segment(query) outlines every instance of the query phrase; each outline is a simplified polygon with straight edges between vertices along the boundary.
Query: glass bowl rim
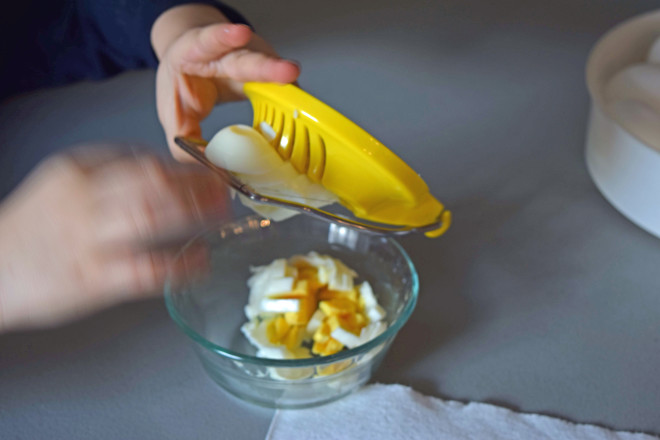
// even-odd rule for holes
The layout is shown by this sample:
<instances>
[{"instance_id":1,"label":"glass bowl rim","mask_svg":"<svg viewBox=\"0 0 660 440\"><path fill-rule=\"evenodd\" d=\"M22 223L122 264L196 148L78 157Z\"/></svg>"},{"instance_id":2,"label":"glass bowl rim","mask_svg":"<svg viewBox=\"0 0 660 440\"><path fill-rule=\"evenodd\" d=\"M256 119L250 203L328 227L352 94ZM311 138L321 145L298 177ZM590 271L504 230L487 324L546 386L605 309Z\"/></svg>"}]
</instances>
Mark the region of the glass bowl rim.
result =
<instances>
[{"instance_id":1,"label":"glass bowl rim","mask_svg":"<svg viewBox=\"0 0 660 440\"><path fill-rule=\"evenodd\" d=\"M389 338L394 337L408 320L416 306L419 289L419 281L417 271L408 254L400 244L392 238L383 236L385 241L403 256L404 260L411 275L411 295L404 308L395 321L389 325L385 331L375 338L362 345L327 356L314 357L299 359L283 359L263 358L237 352L213 343L201 335L191 327L179 313L173 301L173 286L169 274L166 280L164 288L164 295L166 307L172 319L186 335L204 348L230 360L263 366L282 367L310 367L329 364L348 359L360 354L366 353L385 342ZM206 235L219 232L223 229L230 228L256 220L263 220L258 216L247 216L222 225L221 228L206 228L197 234L187 242L175 256L175 260L179 259L185 250L197 240ZM271 222L269 227L273 227L276 222ZM361 231L356 232L369 235Z\"/></svg>"}]
</instances>

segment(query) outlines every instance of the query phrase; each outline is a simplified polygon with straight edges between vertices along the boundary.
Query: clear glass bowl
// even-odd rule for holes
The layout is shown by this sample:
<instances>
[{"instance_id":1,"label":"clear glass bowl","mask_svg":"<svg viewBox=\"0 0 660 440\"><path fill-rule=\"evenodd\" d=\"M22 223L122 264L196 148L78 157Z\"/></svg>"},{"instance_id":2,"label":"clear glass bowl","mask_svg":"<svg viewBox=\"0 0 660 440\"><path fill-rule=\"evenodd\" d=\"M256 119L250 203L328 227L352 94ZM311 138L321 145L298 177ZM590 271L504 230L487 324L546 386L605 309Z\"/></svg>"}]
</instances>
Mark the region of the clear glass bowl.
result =
<instances>
[{"instance_id":1,"label":"clear glass bowl","mask_svg":"<svg viewBox=\"0 0 660 440\"><path fill-rule=\"evenodd\" d=\"M225 390L242 399L264 406L282 408L302 408L322 404L342 397L357 389L368 381L400 329L408 319L415 307L418 293L418 278L412 262L400 245L391 239L299 216L277 224L257 217L249 217L204 233L187 244L179 258L184 258L186 247L204 245L210 252L210 272L203 276L193 267L189 267L182 282L175 286L169 283L165 289L165 301L171 317L181 329L194 343L195 350L209 376ZM243 311L248 299L247 279L250 275L249 267L267 264L277 258L286 258L311 251L329 255L341 260L358 273L358 282L369 281L378 300L387 312L388 329L376 338L362 345L330 356L290 360L255 358L256 351L239 330L247 320Z\"/></svg>"}]
</instances>

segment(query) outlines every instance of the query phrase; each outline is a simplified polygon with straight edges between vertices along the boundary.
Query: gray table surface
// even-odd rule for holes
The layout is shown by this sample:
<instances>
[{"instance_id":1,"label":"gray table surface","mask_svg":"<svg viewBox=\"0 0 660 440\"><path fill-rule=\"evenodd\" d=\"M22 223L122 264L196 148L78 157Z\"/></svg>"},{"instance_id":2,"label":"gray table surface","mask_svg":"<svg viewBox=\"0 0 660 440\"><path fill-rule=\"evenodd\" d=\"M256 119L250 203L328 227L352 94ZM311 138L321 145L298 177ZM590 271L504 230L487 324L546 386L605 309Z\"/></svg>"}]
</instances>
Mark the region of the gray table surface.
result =
<instances>
[{"instance_id":1,"label":"gray table surface","mask_svg":"<svg viewBox=\"0 0 660 440\"><path fill-rule=\"evenodd\" d=\"M582 74L589 49L606 30L624 19L659 6L656 1L503 1L471 0L414 1L256 2L234 2L282 53L303 63L301 85L365 127L420 172L434 193L454 211L456 221L449 233L438 241L415 237L400 240L417 266L421 280L420 305L400 334L373 381L407 384L424 393L449 399L484 401L526 412L536 412L617 429L660 433L660 242L622 217L599 194L586 172L583 150L589 102ZM205 376L185 338L170 320L161 300L122 306L56 330L0 336L0 437L4 439L129 439L264 438L274 411L245 404L219 390ZM1 174L17 179L46 151L93 140L133 141L162 150L164 139L154 112L153 73L140 71L99 83L89 83L23 96L0 106ZM227 124L252 120L248 103L221 106L204 125L207 134Z\"/></svg>"}]
</instances>

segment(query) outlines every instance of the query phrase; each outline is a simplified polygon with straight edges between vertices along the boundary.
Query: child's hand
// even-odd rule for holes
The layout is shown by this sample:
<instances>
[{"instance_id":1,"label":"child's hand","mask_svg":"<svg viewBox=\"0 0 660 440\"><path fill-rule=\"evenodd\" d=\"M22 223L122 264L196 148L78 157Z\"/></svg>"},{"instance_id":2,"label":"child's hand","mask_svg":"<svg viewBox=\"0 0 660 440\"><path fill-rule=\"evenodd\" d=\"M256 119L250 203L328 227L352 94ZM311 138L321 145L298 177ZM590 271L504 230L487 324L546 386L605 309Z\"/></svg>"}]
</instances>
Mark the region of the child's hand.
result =
<instances>
[{"instance_id":1,"label":"child's hand","mask_svg":"<svg viewBox=\"0 0 660 440\"><path fill-rule=\"evenodd\" d=\"M247 26L225 22L189 28L173 38L160 37L165 43L158 43L158 32L152 32L154 47L161 60L157 74L157 108L160 121L165 131L172 154L179 160L187 160L188 156L173 143L173 138L178 135L202 137L200 123L218 103L243 99L242 83L252 81L290 83L296 80L300 72L299 66L293 62L280 59L270 46ZM181 19L181 9L177 9L169 19L158 19L154 27L164 29L161 34L183 23L199 23L200 21ZM209 7L199 6L206 9L205 18L217 13L223 20L223 15ZM193 11L193 15L197 14L198 9Z\"/></svg>"}]
</instances>

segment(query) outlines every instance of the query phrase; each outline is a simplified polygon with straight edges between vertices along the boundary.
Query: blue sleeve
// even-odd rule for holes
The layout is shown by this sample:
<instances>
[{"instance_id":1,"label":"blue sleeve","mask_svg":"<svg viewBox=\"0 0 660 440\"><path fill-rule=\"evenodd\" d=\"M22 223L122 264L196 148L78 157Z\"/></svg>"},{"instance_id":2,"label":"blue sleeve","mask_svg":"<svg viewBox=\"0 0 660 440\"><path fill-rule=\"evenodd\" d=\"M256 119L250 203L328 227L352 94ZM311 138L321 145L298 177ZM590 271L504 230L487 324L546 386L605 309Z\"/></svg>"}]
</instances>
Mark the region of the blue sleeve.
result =
<instances>
[{"instance_id":1,"label":"blue sleeve","mask_svg":"<svg viewBox=\"0 0 660 440\"><path fill-rule=\"evenodd\" d=\"M0 99L16 94L40 88L57 86L84 79L103 79L127 70L157 67L157 59L151 47L150 34L153 23L161 13L174 6L195 3L211 5L219 9L231 22L248 24L244 17L230 7L214 0L51 0L44 2L37 0L21 0L22 20L9 18L7 13L0 21L0 37L6 42L0 54L6 66L13 66L0 72Z\"/></svg>"},{"instance_id":2,"label":"blue sleeve","mask_svg":"<svg viewBox=\"0 0 660 440\"><path fill-rule=\"evenodd\" d=\"M87 57L93 60L99 77L129 69L157 67L158 62L151 46L150 37L151 27L160 14L169 9L178 5L194 3L211 5L218 8L231 22L247 24L246 20L233 9L217 1L211 0L101 0L76 0L82 34L88 38L86 46Z\"/></svg>"}]
</instances>

